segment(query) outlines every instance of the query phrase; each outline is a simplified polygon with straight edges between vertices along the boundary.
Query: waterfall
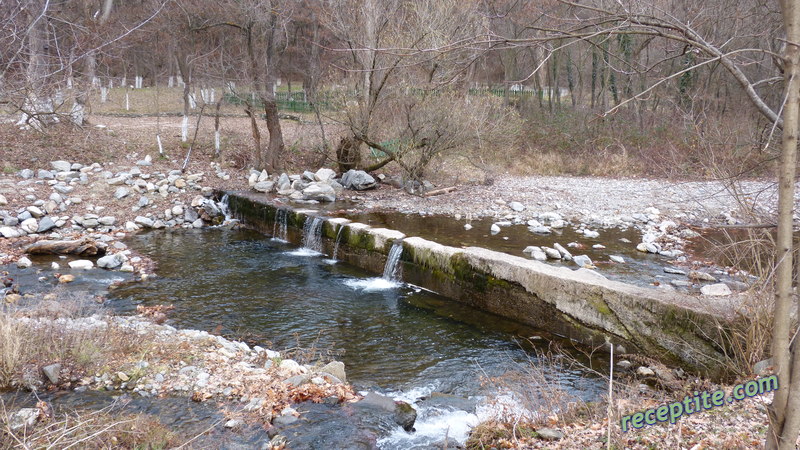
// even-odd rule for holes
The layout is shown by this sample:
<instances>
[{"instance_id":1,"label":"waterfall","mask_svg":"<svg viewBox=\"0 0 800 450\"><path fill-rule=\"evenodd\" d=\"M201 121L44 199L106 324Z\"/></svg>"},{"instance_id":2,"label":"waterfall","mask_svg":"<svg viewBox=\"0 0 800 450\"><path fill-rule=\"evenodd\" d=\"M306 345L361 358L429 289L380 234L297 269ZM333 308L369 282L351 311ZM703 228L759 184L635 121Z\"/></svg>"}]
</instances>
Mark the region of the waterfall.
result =
<instances>
[{"instance_id":1,"label":"waterfall","mask_svg":"<svg viewBox=\"0 0 800 450\"><path fill-rule=\"evenodd\" d=\"M229 196L226 192L223 196L218 205L220 210L224 215L225 218L223 223L227 223L233 220L230 212L229 203Z\"/></svg>"},{"instance_id":2,"label":"waterfall","mask_svg":"<svg viewBox=\"0 0 800 450\"><path fill-rule=\"evenodd\" d=\"M397 279L399 266L399 261L403 250L402 241L396 241L390 250L384 270L382 279L393 281Z\"/></svg>"},{"instance_id":3,"label":"waterfall","mask_svg":"<svg viewBox=\"0 0 800 450\"><path fill-rule=\"evenodd\" d=\"M344 229L344 225L340 225L336 236L332 259L337 260L338 250L340 244L342 233Z\"/></svg>"},{"instance_id":4,"label":"waterfall","mask_svg":"<svg viewBox=\"0 0 800 450\"><path fill-rule=\"evenodd\" d=\"M273 238L280 241L287 242L288 240L288 210L284 209L277 209L275 219L273 233Z\"/></svg>"},{"instance_id":5,"label":"waterfall","mask_svg":"<svg viewBox=\"0 0 800 450\"><path fill-rule=\"evenodd\" d=\"M320 253L322 253L322 226L324 222L323 218L309 216L306 220L304 225L303 248Z\"/></svg>"}]
</instances>

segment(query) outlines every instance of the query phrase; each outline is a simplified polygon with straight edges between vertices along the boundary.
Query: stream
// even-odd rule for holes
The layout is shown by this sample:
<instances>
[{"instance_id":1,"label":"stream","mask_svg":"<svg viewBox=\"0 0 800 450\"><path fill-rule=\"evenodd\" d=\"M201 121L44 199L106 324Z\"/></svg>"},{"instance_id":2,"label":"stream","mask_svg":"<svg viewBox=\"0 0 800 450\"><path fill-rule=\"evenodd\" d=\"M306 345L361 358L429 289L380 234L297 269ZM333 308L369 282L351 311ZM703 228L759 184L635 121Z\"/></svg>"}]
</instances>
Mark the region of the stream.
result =
<instances>
[{"instance_id":1,"label":"stream","mask_svg":"<svg viewBox=\"0 0 800 450\"><path fill-rule=\"evenodd\" d=\"M174 326L212 331L277 350L290 349L289 355L306 363L319 358L333 358L345 362L348 379L360 392L375 391L411 403L417 410L416 432L408 433L398 426L377 428L378 446L387 449L424 448L447 439L464 442L470 427L502 410L511 415L530 414L554 386L574 398L595 400L603 389L603 379L584 368L544 364L537 355L546 350L551 336L517 323L458 304L429 291L355 268L314 251L314 236L308 236L302 249L248 230L208 229L139 233L126 241L129 246L156 260L158 276L146 281L126 284L110 293L109 305L121 314L133 313L137 305L174 304L175 310L169 315ZM337 432L341 423L311 406L294 443L298 447L312 444L307 440ZM524 380L526 399L512 393L504 383L484 382L512 371L527 371L536 366L547 382Z\"/></svg>"}]
</instances>

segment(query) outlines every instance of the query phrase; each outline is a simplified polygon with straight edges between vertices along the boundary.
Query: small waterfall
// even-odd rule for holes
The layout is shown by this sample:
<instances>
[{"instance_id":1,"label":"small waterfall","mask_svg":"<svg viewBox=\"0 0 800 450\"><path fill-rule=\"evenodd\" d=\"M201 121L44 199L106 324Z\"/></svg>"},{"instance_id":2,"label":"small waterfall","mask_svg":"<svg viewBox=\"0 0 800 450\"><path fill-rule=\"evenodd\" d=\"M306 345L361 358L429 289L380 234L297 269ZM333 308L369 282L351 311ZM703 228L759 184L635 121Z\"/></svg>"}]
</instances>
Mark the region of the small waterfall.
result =
<instances>
[{"instance_id":1,"label":"small waterfall","mask_svg":"<svg viewBox=\"0 0 800 450\"><path fill-rule=\"evenodd\" d=\"M403 250L402 241L396 241L390 250L384 270L382 278L386 280L393 281L397 280L399 265L399 261Z\"/></svg>"},{"instance_id":2,"label":"small waterfall","mask_svg":"<svg viewBox=\"0 0 800 450\"><path fill-rule=\"evenodd\" d=\"M233 220L230 210L229 205L229 196L226 192L218 204L219 209L223 214L225 219L223 223L228 223Z\"/></svg>"},{"instance_id":3,"label":"small waterfall","mask_svg":"<svg viewBox=\"0 0 800 450\"><path fill-rule=\"evenodd\" d=\"M277 209L275 219L273 231L273 238L280 241L287 242L288 240L288 210L284 209Z\"/></svg>"},{"instance_id":4,"label":"small waterfall","mask_svg":"<svg viewBox=\"0 0 800 450\"><path fill-rule=\"evenodd\" d=\"M306 220L304 226L303 246L304 248L315 252L322 253L322 226L324 222L323 218L309 216Z\"/></svg>"},{"instance_id":5,"label":"small waterfall","mask_svg":"<svg viewBox=\"0 0 800 450\"><path fill-rule=\"evenodd\" d=\"M339 229L338 229L335 241L334 250L333 249L332 260L337 260L338 250L340 244L342 233L344 229L344 225L340 225Z\"/></svg>"}]
</instances>

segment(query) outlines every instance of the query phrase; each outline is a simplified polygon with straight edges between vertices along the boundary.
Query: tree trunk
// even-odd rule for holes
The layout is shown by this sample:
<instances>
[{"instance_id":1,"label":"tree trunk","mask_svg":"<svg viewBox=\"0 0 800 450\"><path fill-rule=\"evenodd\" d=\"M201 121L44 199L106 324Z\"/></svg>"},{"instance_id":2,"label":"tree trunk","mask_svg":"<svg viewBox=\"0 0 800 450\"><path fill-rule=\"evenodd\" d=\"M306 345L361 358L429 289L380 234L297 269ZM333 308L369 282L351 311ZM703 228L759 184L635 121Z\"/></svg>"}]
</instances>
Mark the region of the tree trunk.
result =
<instances>
[{"instance_id":1,"label":"tree trunk","mask_svg":"<svg viewBox=\"0 0 800 450\"><path fill-rule=\"evenodd\" d=\"M797 350L798 344L790 345L792 330L791 308L793 304L793 216L798 137L800 129L800 50L800 8L794 0L782 0L781 4L787 40L784 55L784 71L786 103L783 112L783 123L782 144L778 177L779 189L778 214L778 227L776 243L776 269L773 343L772 350L775 372L779 379L780 388L775 394L770 409L771 424L767 434L767 449L794 449L800 427L800 359Z\"/></svg>"}]
</instances>

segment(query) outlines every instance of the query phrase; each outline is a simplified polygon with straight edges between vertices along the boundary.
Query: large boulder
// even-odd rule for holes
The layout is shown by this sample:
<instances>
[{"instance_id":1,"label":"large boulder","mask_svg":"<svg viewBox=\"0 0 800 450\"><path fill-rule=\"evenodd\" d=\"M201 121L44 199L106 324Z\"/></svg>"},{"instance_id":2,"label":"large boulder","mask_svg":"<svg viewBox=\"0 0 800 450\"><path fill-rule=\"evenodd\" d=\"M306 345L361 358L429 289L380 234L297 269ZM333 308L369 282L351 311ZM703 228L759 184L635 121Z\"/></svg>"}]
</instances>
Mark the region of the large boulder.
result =
<instances>
[{"instance_id":1,"label":"large boulder","mask_svg":"<svg viewBox=\"0 0 800 450\"><path fill-rule=\"evenodd\" d=\"M342 176L341 183L345 188L355 190L365 190L375 188L377 184L376 180L370 175L366 171L351 169Z\"/></svg>"},{"instance_id":2,"label":"large boulder","mask_svg":"<svg viewBox=\"0 0 800 450\"><path fill-rule=\"evenodd\" d=\"M336 198L336 194L334 188L327 183L317 182L312 182L302 192L304 200L314 200L324 202L333 202Z\"/></svg>"},{"instance_id":3,"label":"large boulder","mask_svg":"<svg viewBox=\"0 0 800 450\"><path fill-rule=\"evenodd\" d=\"M320 168L314 175L315 180L321 182L329 182L335 178L336 174L332 169L326 168Z\"/></svg>"}]
</instances>

